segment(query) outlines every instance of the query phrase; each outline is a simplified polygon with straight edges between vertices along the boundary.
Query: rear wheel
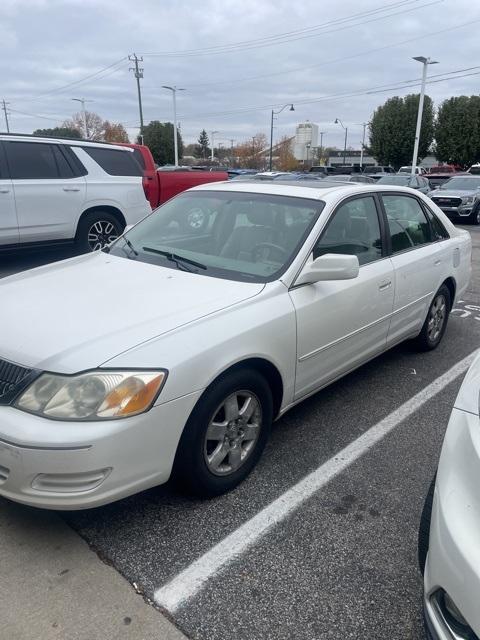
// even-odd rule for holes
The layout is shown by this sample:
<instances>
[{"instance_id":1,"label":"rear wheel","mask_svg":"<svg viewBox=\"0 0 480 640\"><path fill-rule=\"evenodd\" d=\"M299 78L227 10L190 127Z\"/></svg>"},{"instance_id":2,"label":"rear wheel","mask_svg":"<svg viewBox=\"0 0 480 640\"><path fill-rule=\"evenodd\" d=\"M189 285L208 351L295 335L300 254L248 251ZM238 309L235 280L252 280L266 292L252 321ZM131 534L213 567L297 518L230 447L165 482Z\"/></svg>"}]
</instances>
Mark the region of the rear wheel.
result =
<instances>
[{"instance_id":1,"label":"rear wheel","mask_svg":"<svg viewBox=\"0 0 480 640\"><path fill-rule=\"evenodd\" d=\"M253 370L239 370L225 376L211 386L204 394L192 413L185 427L177 452L174 467L174 476L191 492L201 496L209 497L222 494L234 488L249 474L259 459L269 436L273 411L272 395L268 383L259 373Z\"/></svg>"},{"instance_id":2,"label":"rear wheel","mask_svg":"<svg viewBox=\"0 0 480 640\"><path fill-rule=\"evenodd\" d=\"M449 314L451 306L451 302L450 291L446 285L442 285L435 295L429 309L423 326L420 334L416 339L416 343L419 349L426 351L435 349L440 342L446 329Z\"/></svg>"},{"instance_id":3,"label":"rear wheel","mask_svg":"<svg viewBox=\"0 0 480 640\"><path fill-rule=\"evenodd\" d=\"M99 210L86 214L79 222L76 238L76 243L78 247L82 252L86 252L98 250L109 244L118 238L123 231L123 226L113 214Z\"/></svg>"}]
</instances>

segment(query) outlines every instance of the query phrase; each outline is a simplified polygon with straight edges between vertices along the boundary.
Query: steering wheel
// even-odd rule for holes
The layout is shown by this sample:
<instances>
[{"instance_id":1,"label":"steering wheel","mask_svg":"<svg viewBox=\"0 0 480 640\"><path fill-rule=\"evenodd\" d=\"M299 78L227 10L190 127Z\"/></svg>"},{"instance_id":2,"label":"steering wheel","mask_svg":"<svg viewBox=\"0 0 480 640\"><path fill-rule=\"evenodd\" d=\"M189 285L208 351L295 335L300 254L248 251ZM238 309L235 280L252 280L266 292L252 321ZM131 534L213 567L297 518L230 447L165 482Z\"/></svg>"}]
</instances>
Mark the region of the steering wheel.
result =
<instances>
[{"instance_id":1,"label":"steering wheel","mask_svg":"<svg viewBox=\"0 0 480 640\"><path fill-rule=\"evenodd\" d=\"M260 260L267 260L271 252L276 253L278 258L282 260L287 257L287 251L282 247L272 243L264 242L258 244L253 248L252 252L252 259L256 262Z\"/></svg>"}]
</instances>

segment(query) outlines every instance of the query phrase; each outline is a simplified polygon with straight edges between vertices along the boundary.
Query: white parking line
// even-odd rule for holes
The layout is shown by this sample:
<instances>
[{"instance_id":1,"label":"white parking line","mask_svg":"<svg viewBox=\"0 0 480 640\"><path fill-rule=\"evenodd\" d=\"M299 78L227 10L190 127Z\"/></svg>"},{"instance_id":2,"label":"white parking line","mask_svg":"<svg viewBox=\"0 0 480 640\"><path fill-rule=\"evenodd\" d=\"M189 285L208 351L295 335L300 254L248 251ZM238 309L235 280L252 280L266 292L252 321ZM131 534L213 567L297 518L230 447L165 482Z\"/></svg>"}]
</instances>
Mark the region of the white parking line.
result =
<instances>
[{"instance_id":1,"label":"white parking line","mask_svg":"<svg viewBox=\"0 0 480 640\"><path fill-rule=\"evenodd\" d=\"M250 546L263 536L275 525L282 521L310 497L369 450L407 418L440 392L451 382L467 370L477 353L473 352L458 363L358 438L295 485L212 548L166 584L155 591L154 598L156 604L173 613L195 595L209 579L242 554Z\"/></svg>"}]
</instances>

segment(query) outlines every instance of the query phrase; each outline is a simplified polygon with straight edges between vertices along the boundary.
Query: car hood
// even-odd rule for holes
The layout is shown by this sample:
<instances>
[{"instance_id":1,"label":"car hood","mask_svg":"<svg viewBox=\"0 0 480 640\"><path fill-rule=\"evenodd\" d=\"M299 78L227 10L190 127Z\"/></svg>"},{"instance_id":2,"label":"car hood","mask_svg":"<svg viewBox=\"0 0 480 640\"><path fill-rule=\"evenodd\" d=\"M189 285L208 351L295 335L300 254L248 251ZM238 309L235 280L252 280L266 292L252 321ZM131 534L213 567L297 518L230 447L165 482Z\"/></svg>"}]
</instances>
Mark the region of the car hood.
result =
<instances>
[{"instance_id":1,"label":"car hood","mask_svg":"<svg viewBox=\"0 0 480 640\"><path fill-rule=\"evenodd\" d=\"M71 373L99 366L119 354L139 344L256 295L264 288L263 284L238 282L195 274L136 261L99 252L48 265L0 280L0 357L28 367L64 373Z\"/></svg>"},{"instance_id":2,"label":"car hood","mask_svg":"<svg viewBox=\"0 0 480 640\"><path fill-rule=\"evenodd\" d=\"M430 198L436 197L440 198L463 197L470 196L479 194L477 189L467 190L458 190L440 189L436 189L430 193Z\"/></svg>"}]
</instances>

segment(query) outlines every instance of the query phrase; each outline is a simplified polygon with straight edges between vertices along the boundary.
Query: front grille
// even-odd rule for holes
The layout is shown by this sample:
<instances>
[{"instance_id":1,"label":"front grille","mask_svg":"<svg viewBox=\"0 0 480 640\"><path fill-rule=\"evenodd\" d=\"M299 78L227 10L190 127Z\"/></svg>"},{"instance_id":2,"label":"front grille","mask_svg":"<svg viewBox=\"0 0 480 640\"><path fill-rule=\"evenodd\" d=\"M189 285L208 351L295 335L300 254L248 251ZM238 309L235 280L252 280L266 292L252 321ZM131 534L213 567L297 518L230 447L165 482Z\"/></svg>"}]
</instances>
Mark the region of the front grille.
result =
<instances>
[{"instance_id":1,"label":"front grille","mask_svg":"<svg viewBox=\"0 0 480 640\"><path fill-rule=\"evenodd\" d=\"M9 404L11 401L30 380L35 372L34 370L20 366L2 359L0 359L0 404L2 405Z\"/></svg>"},{"instance_id":2,"label":"front grille","mask_svg":"<svg viewBox=\"0 0 480 640\"><path fill-rule=\"evenodd\" d=\"M458 207L462 204L462 199L457 197L432 197L433 202L440 207Z\"/></svg>"}]
</instances>

